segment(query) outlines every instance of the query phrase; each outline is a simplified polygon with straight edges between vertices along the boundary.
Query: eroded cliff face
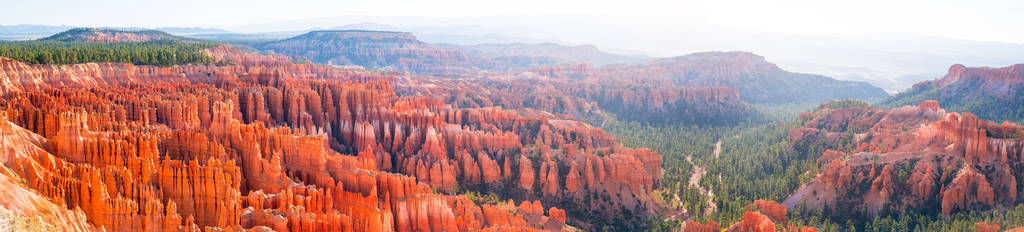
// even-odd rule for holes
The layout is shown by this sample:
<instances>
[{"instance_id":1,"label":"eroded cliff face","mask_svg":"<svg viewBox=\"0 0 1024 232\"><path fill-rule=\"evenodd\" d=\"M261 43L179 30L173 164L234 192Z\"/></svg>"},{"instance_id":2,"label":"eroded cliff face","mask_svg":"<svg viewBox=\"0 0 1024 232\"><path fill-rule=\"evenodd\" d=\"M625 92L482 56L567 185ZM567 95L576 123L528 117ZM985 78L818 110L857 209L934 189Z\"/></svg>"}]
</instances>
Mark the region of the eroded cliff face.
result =
<instances>
[{"instance_id":1,"label":"eroded cliff face","mask_svg":"<svg viewBox=\"0 0 1024 232\"><path fill-rule=\"evenodd\" d=\"M535 108L554 113L580 115L600 110L618 114L622 119L656 123L717 124L733 124L757 119L757 115L753 107L743 102L737 89L731 87L713 86L694 87L677 85L666 79L641 75L631 76L622 76L607 70L615 70L610 68L597 68L584 64L558 66L534 69L527 72L504 74L469 74L451 78L442 78L423 76L410 76L398 83L397 91L403 95L438 96L446 102L463 107L501 106L507 108Z\"/></svg>"},{"instance_id":2,"label":"eroded cliff face","mask_svg":"<svg viewBox=\"0 0 1024 232\"><path fill-rule=\"evenodd\" d=\"M725 231L746 232L766 232L783 231L806 232L817 232L817 228L803 226L789 225L786 219L787 208L773 201L763 200L757 200L746 206L743 219L726 228ZM709 220L707 223L687 222L683 231L694 232L702 232L721 231L719 224Z\"/></svg>"},{"instance_id":3,"label":"eroded cliff face","mask_svg":"<svg viewBox=\"0 0 1024 232\"><path fill-rule=\"evenodd\" d=\"M17 173L6 165L0 167L0 199L4 199L0 204L0 217L9 217L0 219L10 224L5 224L5 229L14 230L48 230L71 231L89 231L96 228L88 223L86 216L81 209L67 209L58 202L54 202L30 188ZM0 111L0 162L18 164L19 160L29 159L47 152L43 149L45 138L7 121L6 113ZM19 228L13 223L20 220L26 227Z\"/></svg>"},{"instance_id":4,"label":"eroded cliff face","mask_svg":"<svg viewBox=\"0 0 1024 232\"><path fill-rule=\"evenodd\" d=\"M253 55L222 47L208 51L212 56L236 63L228 66L191 65L167 67L134 66L127 64L87 64L64 66L29 65L0 57L0 73L5 143L0 149L20 151L3 157L5 175L26 180L20 188L37 194L58 209L53 224L118 231L141 228L153 231L201 230L205 228L238 229L272 229L280 231L457 231L480 230L560 230L581 215L610 218L628 209L635 215L646 215L653 210L650 192L658 183L661 174L659 154L647 150L620 147L612 136L589 125L532 109L456 108L430 97L397 97L390 83L395 78L386 74L287 62L283 57ZM467 190L505 192L512 200L490 204L478 203L458 193Z\"/></svg>"},{"instance_id":5,"label":"eroded cliff face","mask_svg":"<svg viewBox=\"0 0 1024 232\"><path fill-rule=\"evenodd\" d=\"M813 103L845 98L875 99L889 96L883 90L864 83L838 81L822 76L786 72L757 55L741 52L712 52L694 54L640 64L594 67L588 64L555 66L532 69L528 71L502 74L485 73L453 74L443 78L415 75L402 78L397 89L401 95L437 96L450 104L467 107L502 106L508 108L530 107L556 113L579 115L600 110L617 114L621 119L655 123L713 124L726 125L759 120L759 116L749 103Z\"/></svg>"},{"instance_id":6,"label":"eroded cliff face","mask_svg":"<svg viewBox=\"0 0 1024 232\"><path fill-rule=\"evenodd\" d=\"M980 91L990 91L1002 90L989 94L1004 95L1008 93L1008 89L997 87L998 84L1010 85L1024 83L1024 64L1018 64L1000 68L980 67L967 67L963 65L957 64L951 66L947 74L938 80L918 84L916 85L931 84L940 87L945 87L960 81L981 80L990 84Z\"/></svg>"},{"instance_id":7,"label":"eroded cliff face","mask_svg":"<svg viewBox=\"0 0 1024 232\"><path fill-rule=\"evenodd\" d=\"M866 107L818 110L801 116L806 122L805 127L791 132L791 139L797 141L847 137L857 145L850 151L827 151L819 160L824 166L822 173L811 183L805 186L789 197L784 204L792 208L804 203L812 207L819 207L825 204L850 210L863 209L872 214L913 210L940 211L945 214L966 210L983 209L1016 205L1022 201L1019 196L1024 190L1019 183L1024 175L1024 140L1021 136L1024 127L1011 123L998 123L982 120L970 113L949 113L938 107L939 102L925 101L916 106L909 106L888 110Z\"/></svg>"},{"instance_id":8,"label":"eroded cliff face","mask_svg":"<svg viewBox=\"0 0 1024 232\"><path fill-rule=\"evenodd\" d=\"M971 112L983 119L998 121L1024 122L1024 117L1020 114L1022 106L1018 103L1024 101L1024 64L1018 64L1005 67L994 68L988 67L967 67L963 65L957 64L951 66L946 75L938 79L917 83L910 89L878 104L885 107L897 107L905 105L912 105L922 100L936 100L941 103L944 108L956 111Z\"/></svg>"}]
</instances>

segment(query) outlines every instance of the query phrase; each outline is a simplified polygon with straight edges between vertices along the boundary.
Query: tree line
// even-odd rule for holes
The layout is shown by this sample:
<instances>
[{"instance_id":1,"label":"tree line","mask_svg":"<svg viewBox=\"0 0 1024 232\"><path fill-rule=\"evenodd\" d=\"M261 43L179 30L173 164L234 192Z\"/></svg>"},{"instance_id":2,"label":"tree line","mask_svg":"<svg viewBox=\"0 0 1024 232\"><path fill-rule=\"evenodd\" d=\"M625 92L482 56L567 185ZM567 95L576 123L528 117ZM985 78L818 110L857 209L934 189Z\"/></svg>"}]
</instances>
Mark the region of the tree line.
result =
<instances>
[{"instance_id":1,"label":"tree line","mask_svg":"<svg viewBox=\"0 0 1024 232\"><path fill-rule=\"evenodd\" d=\"M69 41L6 41L0 42L0 56L28 63L39 64L74 64L100 62L129 63L137 65L152 65L165 66L196 63L203 64L212 64L217 63L216 59L205 54L203 51L216 45L208 43L185 43L168 40L156 40L144 42L117 42L113 43Z\"/></svg>"}]
</instances>

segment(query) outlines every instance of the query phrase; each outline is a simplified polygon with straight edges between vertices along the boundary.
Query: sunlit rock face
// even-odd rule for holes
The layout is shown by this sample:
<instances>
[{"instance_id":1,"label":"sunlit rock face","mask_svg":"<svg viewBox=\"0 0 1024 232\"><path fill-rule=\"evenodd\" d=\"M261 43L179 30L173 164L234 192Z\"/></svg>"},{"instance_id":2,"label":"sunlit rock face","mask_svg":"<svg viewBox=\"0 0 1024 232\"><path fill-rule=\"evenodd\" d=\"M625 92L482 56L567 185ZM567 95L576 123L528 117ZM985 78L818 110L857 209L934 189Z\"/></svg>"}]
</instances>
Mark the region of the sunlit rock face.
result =
<instances>
[{"instance_id":1,"label":"sunlit rock face","mask_svg":"<svg viewBox=\"0 0 1024 232\"><path fill-rule=\"evenodd\" d=\"M128 64L31 65L0 57L2 127L3 177L24 182L1 182L17 191L7 193L28 200L5 206L23 215L43 217L47 222L74 230L104 229L112 232L136 229L171 231L218 228L290 231L460 231L485 230L561 230L586 211L592 217L612 217L627 209L635 215L648 215L654 208L650 193L661 179L660 157L653 151L620 147L614 137L590 125L532 109L456 108L430 97L398 97L392 87L392 74L291 63L285 58L244 53L225 46L206 51L213 57L234 62L230 65L136 66ZM461 193L467 190L499 193L499 202L477 202Z\"/></svg>"},{"instance_id":2,"label":"sunlit rock face","mask_svg":"<svg viewBox=\"0 0 1024 232\"><path fill-rule=\"evenodd\" d=\"M906 106L890 110L867 107L856 107L844 109L825 109L807 113L800 117L807 122L804 127L790 132L792 141L820 139L852 138L856 145L851 152L826 151L819 160L825 166L820 175L788 198L784 203L791 208L803 204L813 207L820 207L826 204L846 209L861 208L872 214L891 211L933 210L948 214L960 211L1017 205L1021 200L1019 196L1023 191L1018 178L1024 174L1020 168L1024 163L1024 140L1021 136L1024 127L1013 123L998 123L982 120L970 113L949 113L939 107L940 102L926 100L915 106Z\"/></svg>"},{"instance_id":3,"label":"sunlit rock face","mask_svg":"<svg viewBox=\"0 0 1024 232\"><path fill-rule=\"evenodd\" d=\"M776 228L782 228L782 231L817 232L817 228L803 226L799 226L788 224L786 217L787 208L773 201L763 200L757 200L746 206L746 211L744 212L743 219L726 228L725 231L738 232L772 232L777 231ZM692 222L687 222L685 231L699 232L719 231L719 225L713 221L709 221L704 224Z\"/></svg>"}]
</instances>

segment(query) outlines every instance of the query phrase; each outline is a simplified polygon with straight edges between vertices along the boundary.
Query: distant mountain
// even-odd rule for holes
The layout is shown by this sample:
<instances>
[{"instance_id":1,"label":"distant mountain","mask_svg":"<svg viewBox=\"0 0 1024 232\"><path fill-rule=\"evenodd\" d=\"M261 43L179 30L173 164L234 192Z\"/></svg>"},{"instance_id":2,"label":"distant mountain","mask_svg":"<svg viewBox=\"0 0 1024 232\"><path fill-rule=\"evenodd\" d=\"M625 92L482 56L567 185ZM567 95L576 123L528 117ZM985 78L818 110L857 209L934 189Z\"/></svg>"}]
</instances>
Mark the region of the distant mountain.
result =
<instances>
[{"instance_id":1,"label":"distant mountain","mask_svg":"<svg viewBox=\"0 0 1024 232\"><path fill-rule=\"evenodd\" d=\"M480 33L483 28L476 26L456 26L452 27L440 26L398 26L386 24L366 22L326 28L330 30L367 30L400 31L415 33L420 40L428 43L437 44L471 45L484 44L502 44L523 43L532 44L558 42L554 39L542 39L512 36L506 34L492 33Z\"/></svg>"},{"instance_id":2,"label":"distant mountain","mask_svg":"<svg viewBox=\"0 0 1024 232\"><path fill-rule=\"evenodd\" d=\"M614 16L600 17L605 22L623 22L602 24L599 28L594 26L594 18L583 15L564 16L542 15L492 15L486 16L446 17L350 16L297 20L232 27L237 31L284 31L318 27L330 28L336 25L357 24L366 29L407 31L414 33L424 42L469 45L483 43L530 43L553 42L561 44L593 44L609 52L623 54L638 52L652 56L671 56L703 51L747 51L769 57L783 69L794 72L819 74L842 80L864 81L892 92L902 91L925 79L917 79L923 75L937 77L952 63L960 63L969 66L1005 66L1017 63L1024 58L1024 44L965 40L895 31L891 32L825 35L779 33L720 26L697 21L672 22L671 27L630 23L649 20L639 16ZM534 41L494 40L480 35L513 35L520 38L534 38ZM466 35L451 37L434 37L435 34ZM393 29L371 28L385 24Z\"/></svg>"},{"instance_id":3,"label":"distant mountain","mask_svg":"<svg viewBox=\"0 0 1024 232\"><path fill-rule=\"evenodd\" d=\"M938 100L943 107L952 111L974 113L981 118L998 122L1003 121L1024 122L1024 68L1024 63L1001 68L979 67L967 67L963 65L957 64L950 67L948 73L940 79L922 82L914 85L912 89L894 96L878 104L881 106L891 108L907 105L911 105L924 100Z\"/></svg>"},{"instance_id":4,"label":"distant mountain","mask_svg":"<svg viewBox=\"0 0 1024 232\"><path fill-rule=\"evenodd\" d=\"M441 73L483 71L524 71L534 68L568 64L589 63L599 65L642 62L649 58L638 56L625 56L603 52L593 45L567 46L552 43L532 44L515 43L509 44L490 44L468 45L441 44L435 45L424 42L411 33L405 32L361 30L324 30L310 32L287 39L257 44L255 48L289 56L305 58L313 62L338 65L358 65L373 69L380 69L410 71L420 73ZM205 37L223 40L238 40L256 38L252 35L239 35L224 34Z\"/></svg>"},{"instance_id":5,"label":"distant mountain","mask_svg":"<svg viewBox=\"0 0 1024 232\"><path fill-rule=\"evenodd\" d=\"M337 65L359 65L367 68L409 71L423 73L454 72L463 72L477 66L476 61L457 49L444 49L419 41L413 34L403 32L356 30L326 31L314 31L284 40L265 43L255 46L260 49L269 50L282 55L305 58L317 63L327 63Z\"/></svg>"},{"instance_id":6,"label":"distant mountain","mask_svg":"<svg viewBox=\"0 0 1024 232\"><path fill-rule=\"evenodd\" d=\"M62 26L40 25L0 25L0 40L26 40L40 38L71 29L75 27L60 25Z\"/></svg>"},{"instance_id":7,"label":"distant mountain","mask_svg":"<svg viewBox=\"0 0 1024 232\"><path fill-rule=\"evenodd\" d=\"M445 27L427 27L421 26L401 27L377 23L364 22L339 26L318 26L310 28L273 31L264 31L252 33L238 33L227 31L221 32L211 31L207 33L181 34L171 33L204 39L227 41L279 40L288 38L314 31L341 31L354 30L377 31L397 31L414 33L420 41L437 45L446 44L465 45L488 44L495 43L499 44L516 43L546 43L558 41L551 39L540 39L511 36L495 33L476 33L479 29L473 28L461 28L453 29Z\"/></svg>"},{"instance_id":8,"label":"distant mountain","mask_svg":"<svg viewBox=\"0 0 1024 232\"><path fill-rule=\"evenodd\" d=\"M44 25L0 25L0 40L26 40L44 38L59 33L76 28L77 27L61 25L60 26ZM225 34L230 34L234 32L213 28L185 27L167 27L153 28L131 27L103 27L95 30L131 31L130 32L155 30L173 35L184 36L204 35Z\"/></svg>"},{"instance_id":9,"label":"distant mountain","mask_svg":"<svg viewBox=\"0 0 1024 232\"><path fill-rule=\"evenodd\" d=\"M969 66L1005 66L1017 63L1024 59L1024 44L964 40L897 32L853 35L843 37L815 36L790 36L754 35L744 38L755 38L759 40L739 39L730 42L759 47L750 50L773 58L778 64L787 69L822 74L841 79L848 75L857 75L872 84L889 90L900 91L908 89L915 83L941 76L943 70L953 63L960 63Z\"/></svg>"},{"instance_id":10,"label":"distant mountain","mask_svg":"<svg viewBox=\"0 0 1024 232\"><path fill-rule=\"evenodd\" d=\"M617 86L647 86L648 90L632 90L628 92L642 92L638 96L672 93L665 97L672 104L682 104L686 101L675 101L679 94L698 93L682 87L728 87L739 93L737 101L728 100L726 106L699 110L701 115L719 109L744 109L740 101L755 104L795 104L818 103L839 99L880 100L890 96L884 90L863 82L839 81L825 76L788 72L766 61L764 57L746 52L706 52L636 64L641 58L610 54L588 45L572 47L554 44L485 44L468 46L456 45L433 45L420 41L412 33L388 31L342 30L338 31L315 31L287 39L255 45L255 48L293 57L307 59L313 62L340 65L357 65L372 69L397 70L423 74L490 72L516 72L571 63L589 63L600 65L629 62L635 64L620 64L588 69L584 74L588 80L604 80ZM609 106L621 106L625 108L611 112L646 112L652 109L622 104L641 102L626 95L621 96L604 93L599 103ZM654 106L656 111L669 113L679 111ZM661 88L667 84L675 89L653 91L651 87ZM705 94L701 91L700 95L719 96L735 96L732 94ZM695 109L700 108L680 105L669 105L673 107ZM559 72L549 72L541 75L564 75ZM598 99L596 94L583 97ZM715 89L714 93L729 92ZM656 99L649 101L657 103L662 100ZM670 121L695 121L687 119ZM653 119L639 119L647 122Z\"/></svg>"},{"instance_id":11,"label":"distant mountain","mask_svg":"<svg viewBox=\"0 0 1024 232\"><path fill-rule=\"evenodd\" d=\"M188 38L172 35L166 32L155 30L132 30L110 29L84 28L75 28L40 39L38 40L47 41L63 41L67 42L74 41L103 42L140 42L156 40L166 40L185 41L194 40Z\"/></svg>"},{"instance_id":12,"label":"distant mountain","mask_svg":"<svg viewBox=\"0 0 1024 232\"><path fill-rule=\"evenodd\" d=\"M840 81L825 76L790 72L781 69L774 64L767 62L764 57L746 52L705 52L657 60L646 64L624 65L609 67L603 72L623 78L664 78L679 86L726 86L738 89L740 96L744 101L755 104L764 103L772 104L791 103L816 103L839 99L847 99L878 100L889 96L884 90L863 82Z\"/></svg>"},{"instance_id":13,"label":"distant mountain","mask_svg":"<svg viewBox=\"0 0 1024 232\"><path fill-rule=\"evenodd\" d=\"M530 58L534 58L540 60L546 59L559 63L589 63L600 66L611 64L632 63L644 62L650 60L650 58L639 56L628 56L613 54L602 51L595 46L591 45L568 46L552 43L529 44L519 43L498 44L490 43L464 46L447 44L438 46L461 49L472 56L498 60L510 60Z\"/></svg>"}]
</instances>

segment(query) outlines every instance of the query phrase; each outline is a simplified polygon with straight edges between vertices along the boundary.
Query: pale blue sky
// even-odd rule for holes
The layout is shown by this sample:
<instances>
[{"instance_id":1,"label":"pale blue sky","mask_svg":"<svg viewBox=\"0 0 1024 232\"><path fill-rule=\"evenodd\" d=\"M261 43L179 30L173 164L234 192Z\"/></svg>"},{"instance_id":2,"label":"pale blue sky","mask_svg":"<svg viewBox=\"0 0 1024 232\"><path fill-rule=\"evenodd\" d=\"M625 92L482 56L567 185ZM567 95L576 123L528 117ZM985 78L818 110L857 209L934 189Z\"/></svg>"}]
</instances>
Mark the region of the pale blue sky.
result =
<instances>
[{"instance_id":1,"label":"pale blue sky","mask_svg":"<svg viewBox=\"0 0 1024 232\"><path fill-rule=\"evenodd\" d=\"M643 20L697 21L722 26L771 32L827 35L900 31L962 39L1024 43L1024 30L1020 29L1020 22L1024 22L1024 0L984 0L962 1L940 0L850 0L846 1L804 0L769 1L761 0L638 0L620 1L570 0L565 1L545 0L492 1L472 0L363 0L359 1L343 0L183 0L167 1L109 0L0 0L4 14L0 14L0 25L35 24L88 26L135 26L140 27L191 26L231 28L232 26L300 19L355 15L395 16L458 17L487 15L574 14L620 16L631 16L633 23L646 24L658 22Z\"/></svg>"}]
</instances>

